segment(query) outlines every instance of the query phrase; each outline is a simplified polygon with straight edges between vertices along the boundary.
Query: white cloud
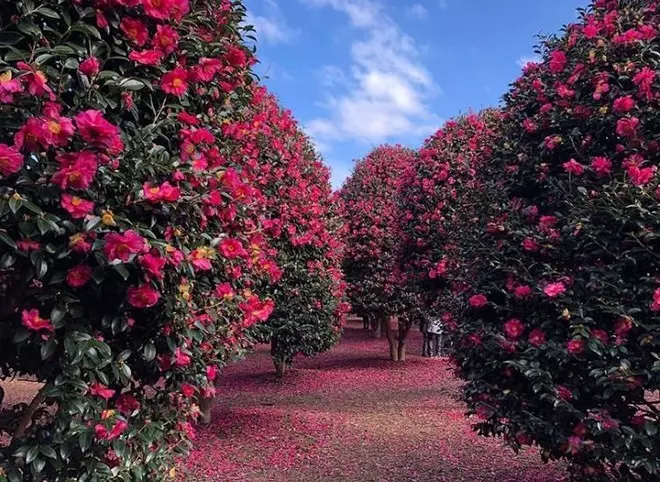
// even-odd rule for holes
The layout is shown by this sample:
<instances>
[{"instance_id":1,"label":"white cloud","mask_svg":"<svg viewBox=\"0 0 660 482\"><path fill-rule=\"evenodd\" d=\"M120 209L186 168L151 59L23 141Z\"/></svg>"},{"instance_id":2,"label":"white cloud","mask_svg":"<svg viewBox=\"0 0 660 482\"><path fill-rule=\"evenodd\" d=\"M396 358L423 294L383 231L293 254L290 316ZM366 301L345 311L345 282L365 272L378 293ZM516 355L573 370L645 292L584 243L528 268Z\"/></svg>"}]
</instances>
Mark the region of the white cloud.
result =
<instances>
[{"instance_id":1,"label":"white cloud","mask_svg":"<svg viewBox=\"0 0 660 482\"><path fill-rule=\"evenodd\" d=\"M418 19L422 19L426 18L428 11L424 5L417 3L408 7L406 11L407 15Z\"/></svg>"},{"instance_id":2,"label":"white cloud","mask_svg":"<svg viewBox=\"0 0 660 482\"><path fill-rule=\"evenodd\" d=\"M275 0L267 0L259 4L263 6L264 13L260 14L253 13L251 9L248 9L245 19L246 24L255 26L257 40L273 43L285 43L291 40L297 33L288 26L283 14Z\"/></svg>"},{"instance_id":3,"label":"white cloud","mask_svg":"<svg viewBox=\"0 0 660 482\"><path fill-rule=\"evenodd\" d=\"M350 47L350 68L342 70L335 66L325 66L320 73L326 76L324 84L326 100L324 104L329 112L327 117L314 119L306 123L306 131L319 142L350 140L377 143L396 137L423 136L437 128L440 120L430 111L429 98L439 92L431 75L419 59L419 50L414 39L404 33L394 20L385 13L381 4L376 0L300 0L307 4L319 7L330 7L347 15L351 23L359 32L359 37L353 41Z\"/></svg>"},{"instance_id":4,"label":"white cloud","mask_svg":"<svg viewBox=\"0 0 660 482\"><path fill-rule=\"evenodd\" d=\"M518 58L516 62L517 62L518 66L522 68L526 66L527 64L531 62L536 63L540 62L541 58L537 55L533 55L529 56L522 56Z\"/></svg>"}]
</instances>

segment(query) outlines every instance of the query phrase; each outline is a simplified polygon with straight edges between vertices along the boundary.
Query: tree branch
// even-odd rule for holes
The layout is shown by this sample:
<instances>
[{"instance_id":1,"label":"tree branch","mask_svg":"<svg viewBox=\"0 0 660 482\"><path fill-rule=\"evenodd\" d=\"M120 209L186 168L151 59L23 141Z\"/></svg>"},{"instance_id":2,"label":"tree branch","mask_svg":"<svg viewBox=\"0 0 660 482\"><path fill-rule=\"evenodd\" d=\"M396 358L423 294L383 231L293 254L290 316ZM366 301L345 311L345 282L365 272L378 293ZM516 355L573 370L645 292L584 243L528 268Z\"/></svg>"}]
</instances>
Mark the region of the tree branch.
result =
<instances>
[{"instance_id":1,"label":"tree branch","mask_svg":"<svg viewBox=\"0 0 660 482\"><path fill-rule=\"evenodd\" d=\"M46 383L35 396L30 404L22 415L12 438L12 443L18 439L22 438L30 424L32 420L32 417L39 406L45 399L45 392L48 385Z\"/></svg>"}]
</instances>

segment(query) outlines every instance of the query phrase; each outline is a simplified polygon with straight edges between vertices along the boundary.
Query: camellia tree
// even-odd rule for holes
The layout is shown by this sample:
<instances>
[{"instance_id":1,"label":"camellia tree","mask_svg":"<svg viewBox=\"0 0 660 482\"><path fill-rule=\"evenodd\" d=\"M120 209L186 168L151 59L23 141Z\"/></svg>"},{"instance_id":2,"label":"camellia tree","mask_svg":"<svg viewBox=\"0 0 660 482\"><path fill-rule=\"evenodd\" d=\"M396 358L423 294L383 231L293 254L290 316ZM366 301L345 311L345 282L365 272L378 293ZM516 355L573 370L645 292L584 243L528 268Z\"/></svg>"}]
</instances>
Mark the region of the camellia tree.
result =
<instances>
[{"instance_id":1,"label":"camellia tree","mask_svg":"<svg viewBox=\"0 0 660 482\"><path fill-rule=\"evenodd\" d=\"M343 204L343 215L346 226L345 243L344 271L348 285L348 295L353 311L364 318L373 318L378 326L384 329L390 345L390 356L393 361L405 361L405 339L415 316L415 299L404 284L400 283L397 252L399 238L397 224L398 215L397 194L401 180L406 178L406 173L415 165L416 157L415 151L399 146L385 146L377 148L364 158L356 163L353 173L346 181L340 192ZM390 317L397 317L399 327L397 340L391 328Z\"/></svg>"},{"instance_id":2,"label":"camellia tree","mask_svg":"<svg viewBox=\"0 0 660 482\"><path fill-rule=\"evenodd\" d=\"M241 151L249 153L251 158L252 179L265 195L264 225L273 256L280 268L279 282L270 287L276 308L268 321L255 327L256 339L271 344L271 353L278 376L282 376L296 354L312 356L328 349L338 341L347 306L344 300L344 284L340 267L342 248L339 238L339 220L336 213L335 196L331 191L328 169L322 163L289 111L282 109L275 98L262 87L254 89L253 107L249 116L243 121L225 126L225 135L235 139Z\"/></svg>"},{"instance_id":3,"label":"camellia tree","mask_svg":"<svg viewBox=\"0 0 660 482\"><path fill-rule=\"evenodd\" d=\"M659 146L658 79L660 10L657 2L641 0L597 0L583 12L580 23L569 26L561 37L549 37L541 46L542 62L528 65L505 98L501 137L495 143L484 190L495 200L482 210L482 233L462 243L461 259L480 259L481 266L465 294L454 337L454 353L460 374L466 379L465 397L471 410L482 419L477 427L484 435L503 435L515 447L537 443L545 458L569 458L577 476L584 478L651 481L660 478L660 401L660 270L660 192L657 171Z\"/></svg>"},{"instance_id":4,"label":"camellia tree","mask_svg":"<svg viewBox=\"0 0 660 482\"><path fill-rule=\"evenodd\" d=\"M1 0L0 5L0 261L0 378L28 374L43 385L32 402L2 409L0 431L12 440L0 448L0 480L159 480L172 475L173 458L187 450L194 435L191 423L198 413L197 397L211 396L217 368L248 343L248 329L269 316L274 304L254 291L263 278L277 278L277 265L269 259L259 218L263 208L258 188L248 182L244 164L227 155L234 150L221 128L251 106L252 54L242 45L240 24L245 11L238 1L138 0Z\"/></svg>"}]
</instances>

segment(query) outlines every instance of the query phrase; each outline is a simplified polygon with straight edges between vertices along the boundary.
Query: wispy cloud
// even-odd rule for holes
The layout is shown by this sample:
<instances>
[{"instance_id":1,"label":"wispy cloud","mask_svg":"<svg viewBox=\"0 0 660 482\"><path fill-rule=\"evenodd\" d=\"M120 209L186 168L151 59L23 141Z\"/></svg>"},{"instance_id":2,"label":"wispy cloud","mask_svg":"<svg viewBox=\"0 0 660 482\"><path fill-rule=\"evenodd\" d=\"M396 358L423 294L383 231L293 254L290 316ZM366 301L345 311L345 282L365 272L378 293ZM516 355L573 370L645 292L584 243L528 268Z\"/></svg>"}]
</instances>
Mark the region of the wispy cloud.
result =
<instances>
[{"instance_id":1,"label":"wispy cloud","mask_svg":"<svg viewBox=\"0 0 660 482\"><path fill-rule=\"evenodd\" d=\"M392 137L423 136L435 129L439 123L429 107L429 99L439 91L430 73L420 61L418 48L414 39L404 33L394 20L386 14L382 4L376 0L300 0L308 5L332 8L347 15L351 24L359 33L350 46L349 69L340 69L335 66L326 66L323 70L328 76L325 86L327 116L313 119L306 123L306 131L321 144L336 140L356 140L366 142L382 142Z\"/></svg>"},{"instance_id":2,"label":"wispy cloud","mask_svg":"<svg viewBox=\"0 0 660 482\"><path fill-rule=\"evenodd\" d=\"M529 63L536 63L540 62L541 58L537 55L535 54L533 55L527 55L519 57L516 62L517 63L519 67L523 68L525 66Z\"/></svg>"},{"instance_id":3,"label":"wispy cloud","mask_svg":"<svg viewBox=\"0 0 660 482\"><path fill-rule=\"evenodd\" d=\"M255 27L258 40L275 44L288 42L294 38L297 32L289 27L281 10L275 0L267 0L259 2L261 9L261 14L256 14L249 8L244 22ZM252 5L251 2L248 7Z\"/></svg>"},{"instance_id":4,"label":"wispy cloud","mask_svg":"<svg viewBox=\"0 0 660 482\"><path fill-rule=\"evenodd\" d=\"M423 19L427 17L428 12L427 8L423 5L419 3L415 3L407 8L406 12L408 16L419 19Z\"/></svg>"}]
</instances>

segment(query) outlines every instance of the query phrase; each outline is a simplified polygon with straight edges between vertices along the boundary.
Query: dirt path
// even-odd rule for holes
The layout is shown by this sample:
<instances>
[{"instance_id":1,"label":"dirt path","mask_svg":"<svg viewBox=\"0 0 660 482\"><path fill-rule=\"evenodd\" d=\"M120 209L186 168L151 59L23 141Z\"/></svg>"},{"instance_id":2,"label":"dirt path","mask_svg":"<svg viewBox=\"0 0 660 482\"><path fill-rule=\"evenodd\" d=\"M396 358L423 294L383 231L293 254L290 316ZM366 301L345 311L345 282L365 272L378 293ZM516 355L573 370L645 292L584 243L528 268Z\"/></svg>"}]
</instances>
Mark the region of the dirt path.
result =
<instances>
[{"instance_id":1,"label":"dirt path","mask_svg":"<svg viewBox=\"0 0 660 482\"><path fill-rule=\"evenodd\" d=\"M531 451L517 455L501 445L499 441L475 436L463 415L464 409L458 398L458 383L447 370L447 363L441 359L427 359L416 356L421 350L420 333L411 333L411 355L405 364L395 364L386 360L386 341L371 339L357 323L348 326L341 343L330 352L313 359L299 359L281 383L275 379L268 349L262 346L246 360L225 370L219 382L218 398L213 411L213 424L198 431L195 451L180 469L187 481L270 482L548 482L564 480L561 466L543 464L537 452Z\"/></svg>"}]
</instances>

